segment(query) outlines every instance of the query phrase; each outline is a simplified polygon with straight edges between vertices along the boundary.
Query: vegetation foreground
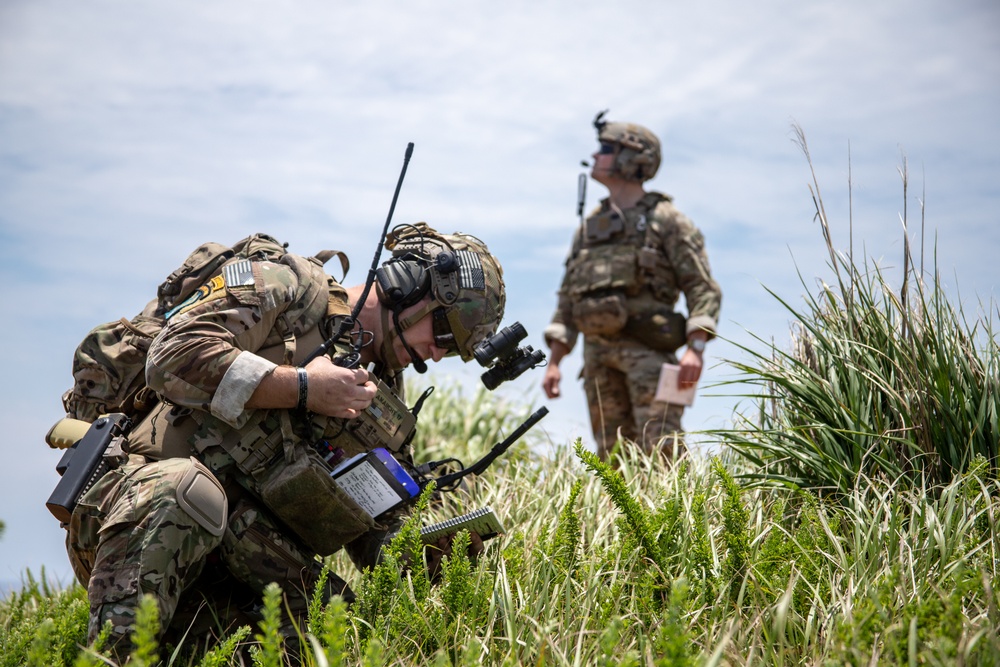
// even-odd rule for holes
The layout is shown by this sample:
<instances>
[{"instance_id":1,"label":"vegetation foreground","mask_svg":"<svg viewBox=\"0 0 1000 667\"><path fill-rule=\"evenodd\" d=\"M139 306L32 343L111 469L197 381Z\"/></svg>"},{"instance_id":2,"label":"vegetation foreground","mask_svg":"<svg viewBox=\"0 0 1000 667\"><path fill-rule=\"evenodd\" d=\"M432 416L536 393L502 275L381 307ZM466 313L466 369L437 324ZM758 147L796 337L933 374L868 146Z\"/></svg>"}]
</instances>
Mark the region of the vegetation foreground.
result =
<instances>
[{"instance_id":1,"label":"vegetation foreground","mask_svg":"<svg viewBox=\"0 0 1000 667\"><path fill-rule=\"evenodd\" d=\"M995 587L1000 555L1000 490L981 464L941 489L903 488L896 482L862 478L846 504L831 504L806 491L741 487L732 474L746 468L740 462L691 456L668 468L640 456L627 456L616 473L577 445L575 453L563 448L550 458L511 461L426 513L430 519L490 504L510 531L492 541L475 567L459 556L448 562L441 584L432 587L418 570L402 578L392 559L372 573L351 577L360 599L349 609L338 603L313 609L304 664L436 665L1000 664L1000 615ZM28 587L2 605L2 665L104 665L90 650L82 651L88 616L86 592L78 586L56 592L30 579ZM131 664L215 665L235 664L238 643L257 641L249 656L254 665L283 664L274 623L266 623L224 641L211 654L191 656L146 640ZM273 589L265 600L272 617L279 612L280 594ZM152 636L156 616L153 604L144 636ZM337 572L352 573L347 560L334 559Z\"/></svg>"},{"instance_id":2,"label":"vegetation foreground","mask_svg":"<svg viewBox=\"0 0 1000 667\"><path fill-rule=\"evenodd\" d=\"M953 311L935 279L926 287L906 251L902 287L894 293L878 270L862 270L834 252L817 187L817 211L837 279L798 311L788 308L796 324L791 352L768 347L733 365L758 387L751 416L738 415L736 429L717 433L720 455L689 454L669 465L623 448L616 469L609 468L578 442L542 453L536 429L469 486L439 498L423 497L379 568L359 575L339 553L329 563L359 594L354 605L314 603L303 639L305 665L839 665L1000 665L1000 484L997 473L1000 438L1000 349L990 327ZM24 589L0 604L0 665L108 665L98 646L84 647L88 617L87 592L77 585L59 591L27 574ZM424 461L454 456L468 463L483 454L531 412L527 406L499 403L483 390L471 398L447 386L426 402L416 449ZM210 652L155 644L156 606L150 601L139 621L132 665L282 665L288 660L276 631L282 592L272 585L263 598L265 621L224 638ZM508 528L473 565L462 554L446 561L441 581L432 586L422 567L401 573L402 554L413 553L419 525L489 505Z\"/></svg>"}]
</instances>

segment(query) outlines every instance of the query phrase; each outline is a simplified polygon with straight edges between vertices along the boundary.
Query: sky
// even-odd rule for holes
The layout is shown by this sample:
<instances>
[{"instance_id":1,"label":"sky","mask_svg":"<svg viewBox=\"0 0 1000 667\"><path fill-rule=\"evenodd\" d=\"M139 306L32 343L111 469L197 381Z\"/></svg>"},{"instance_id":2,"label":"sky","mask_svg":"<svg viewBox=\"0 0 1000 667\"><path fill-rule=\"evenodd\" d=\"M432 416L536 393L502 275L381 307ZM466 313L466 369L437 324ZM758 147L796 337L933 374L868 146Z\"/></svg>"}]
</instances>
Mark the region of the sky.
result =
<instances>
[{"instance_id":1,"label":"sky","mask_svg":"<svg viewBox=\"0 0 1000 667\"><path fill-rule=\"evenodd\" d=\"M392 221L426 221L443 232L462 231L481 237L502 262L509 300L504 325L520 320L530 335L523 343L542 348L576 217L577 180L596 145L591 121L597 112L650 127L663 141L663 164L648 188L668 193L704 233L713 273L724 293L718 340L709 345L700 393L684 420L689 432L724 427L750 406L729 362L747 359L739 347L788 343L790 316L777 297L798 306L830 272L809 186L812 175L794 128L804 133L837 249L870 259L898 282L905 228L967 313L992 312L1000 230L1000 6L992 0L816 0L812 2L509 0L505 3L377 0L370 2L223 0L212 1L0 0L0 272L4 325L0 330L5 465L0 466L0 582L20 581L28 569L65 585L72 580L61 529L43 505L56 482L59 453L44 446L43 435L63 414L59 396L70 386L72 351L90 327L139 312L165 276L204 240L232 243L254 232L271 233L305 256L326 248L345 251L354 264L344 283L362 283L380 237L408 141L416 144ZM563 398L544 400L538 368L496 391L518 409L546 405L551 412L537 427L554 447L582 438L593 449L579 374L580 349L563 363ZM448 359L428 374L433 382L459 382L471 396L483 369ZM591 180L586 191L589 210L606 192Z\"/></svg>"}]
</instances>

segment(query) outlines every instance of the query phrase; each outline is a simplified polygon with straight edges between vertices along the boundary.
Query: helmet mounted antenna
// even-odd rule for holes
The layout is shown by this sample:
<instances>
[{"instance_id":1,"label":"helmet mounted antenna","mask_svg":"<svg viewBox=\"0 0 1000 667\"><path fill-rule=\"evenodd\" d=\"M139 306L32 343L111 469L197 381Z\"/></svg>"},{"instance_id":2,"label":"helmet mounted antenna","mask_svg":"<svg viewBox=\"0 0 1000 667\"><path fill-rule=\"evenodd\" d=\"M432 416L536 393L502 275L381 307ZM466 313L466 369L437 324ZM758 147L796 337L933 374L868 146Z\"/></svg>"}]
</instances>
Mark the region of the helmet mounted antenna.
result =
<instances>
[{"instance_id":1,"label":"helmet mounted antenna","mask_svg":"<svg viewBox=\"0 0 1000 667\"><path fill-rule=\"evenodd\" d=\"M406 149L403 163L380 239L362 292L349 318L342 318L334 334L317 347L299 366L304 367L314 359L327 353L343 335L353 327L367 299L375 279L379 261L401 188L414 147L414 142L409 142ZM358 340L354 345L353 351L345 355L339 355L334 360L335 364L349 368L356 368L360 363L360 350L363 338L359 336Z\"/></svg>"}]
</instances>

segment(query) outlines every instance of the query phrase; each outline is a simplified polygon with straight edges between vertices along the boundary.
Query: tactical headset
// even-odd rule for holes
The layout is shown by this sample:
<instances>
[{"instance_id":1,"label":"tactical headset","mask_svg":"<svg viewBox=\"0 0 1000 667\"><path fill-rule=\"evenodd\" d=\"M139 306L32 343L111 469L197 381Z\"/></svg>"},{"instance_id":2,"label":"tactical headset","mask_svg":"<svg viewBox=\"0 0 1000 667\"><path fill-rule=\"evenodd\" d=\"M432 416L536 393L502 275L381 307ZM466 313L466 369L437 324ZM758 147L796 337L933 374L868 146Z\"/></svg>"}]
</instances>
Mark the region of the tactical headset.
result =
<instances>
[{"instance_id":1,"label":"tactical headset","mask_svg":"<svg viewBox=\"0 0 1000 667\"><path fill-rule=\"evenodd\" d=\"M387 261L376 272L379 299L389 310L400 311L419 302L430 290L432 283L431 269L428 265L430 261L411 252L399 257L394 257ZM446 276L458 270L459 265L454 253L448 250L443 250L437 254L434 260L433 270L437 272L441 283L447 282ZM453 301L457 296L457 290L445 290L443 294L439 293L439 298L444 304Z\"/></svg>"},{"instance_id":2,"label":"tactical headset","mask_svg":"<svg viewBox=\"0 0 1000 667\"><path fill-rule=\"evenodd\" d=\"M427 371L426 364L409 345L404 336L404 330L416 322L406 321L400 326L399 315L403 310L420 302L430 291L433 283L437 283L440 287L435 291L439 301L446 303L454 302L458 295L457 282L450 274L454 274L459 268L459 264L454 253L449 250L442 250L433 258L433 266L428 258L412 253L389 259L376 271L377 293L379 300L392 314L395 329L405 349L410 356L413 367L419 374ZM456 289L440 288L441 285L455 285ZM384 332L384 336L388 337L388 332Z\"/></svg>"}]
</instances>

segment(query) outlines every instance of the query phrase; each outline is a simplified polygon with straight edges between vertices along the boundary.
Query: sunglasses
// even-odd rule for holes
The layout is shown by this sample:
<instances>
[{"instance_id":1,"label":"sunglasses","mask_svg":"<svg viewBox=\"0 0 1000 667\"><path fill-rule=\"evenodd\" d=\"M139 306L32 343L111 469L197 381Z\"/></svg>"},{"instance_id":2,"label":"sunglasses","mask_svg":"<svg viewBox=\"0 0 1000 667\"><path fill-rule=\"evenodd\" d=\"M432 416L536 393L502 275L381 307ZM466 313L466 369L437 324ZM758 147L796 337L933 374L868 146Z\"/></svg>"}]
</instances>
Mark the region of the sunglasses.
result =
<instances>
[{"instance_id":1,"label":"sunglasses","mask_svg":"<svg viewBox=\"0 0 1000 667\"><path fill-rule=\"evenodd\" d=\"M616 150L616 145L611 143L601 142L598 150L598 154L613 154Z\"/></svg>"},{"instance_id":2,"label":"sunglasses","mask_svg":"<svg viewBox=\"0 0 1000 667\"><path fill-rule=\"evenodd\" d=\"M433 311L433 333L435 346L446 351L446 356L450 356L458 354L459 350L447 318L447 314L443 308L438 308Z\"/></svg>"}]
</instances>

